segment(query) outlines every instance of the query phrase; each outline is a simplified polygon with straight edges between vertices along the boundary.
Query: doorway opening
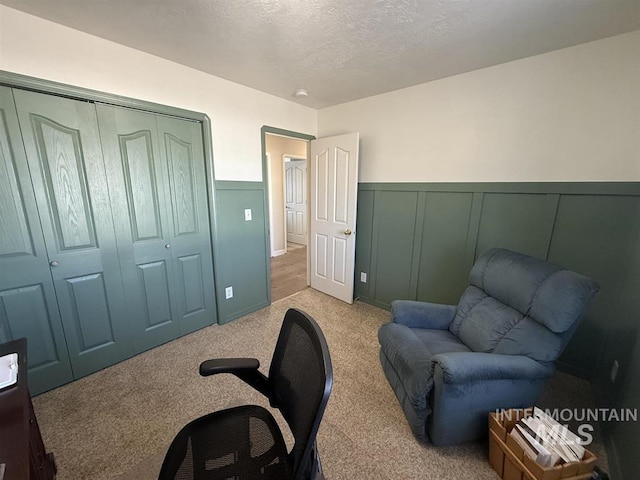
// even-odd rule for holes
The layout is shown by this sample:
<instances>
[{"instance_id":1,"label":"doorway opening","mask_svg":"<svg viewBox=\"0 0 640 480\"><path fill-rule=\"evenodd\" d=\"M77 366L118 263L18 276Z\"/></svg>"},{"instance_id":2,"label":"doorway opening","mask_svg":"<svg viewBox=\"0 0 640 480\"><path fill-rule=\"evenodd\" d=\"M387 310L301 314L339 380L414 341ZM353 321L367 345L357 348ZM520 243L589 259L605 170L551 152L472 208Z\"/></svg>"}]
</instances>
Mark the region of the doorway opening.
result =
<instances>
[{"instance_id":1,"label":"doorway opening","mask_svg":"<svg viewBox=\"0 0 640 480\"><path fill-rule=\"evenodd\" d=\"M271 254L286 253L293 238L285 234L287 211L284 199L286 192L285 174L280 174L280 168L286 173L286 158L292 163L304 157L291 153L293 145L278 151L270 144L281 139L303 141L308 174L306 180L302 180L297 184L308 192L306 206L292 217L304 212L302 223L307 244L306 259L306 282L297 288L311 287L350 304L354 301L355 251L359 150L359 133L353 132L316 139L312 136L270 127L262 126L263 176L265 180L265 218L269 219L265 226L268 232L266 245L268 290L269 304L280 296L272 297ZM276 187L282 179L282 187ZM278 238L282 232L280 244Z\"/></svg>"},{"instance_id":2,"label":"doorway opening","mask_svg":"<svg viewBox=\"0 0 640 480\"><path fill-rule=\"evenodd\" d=\"M308 195L309 187L308 172L309 150L309 141L315 137L268 127L263 127L262 132L264 168L263 173L265 179L269 221L269 229L270 301L274 302L298 292L308 287L309 283L308 235L309 201Z\"/></svg>"}]
</instances>

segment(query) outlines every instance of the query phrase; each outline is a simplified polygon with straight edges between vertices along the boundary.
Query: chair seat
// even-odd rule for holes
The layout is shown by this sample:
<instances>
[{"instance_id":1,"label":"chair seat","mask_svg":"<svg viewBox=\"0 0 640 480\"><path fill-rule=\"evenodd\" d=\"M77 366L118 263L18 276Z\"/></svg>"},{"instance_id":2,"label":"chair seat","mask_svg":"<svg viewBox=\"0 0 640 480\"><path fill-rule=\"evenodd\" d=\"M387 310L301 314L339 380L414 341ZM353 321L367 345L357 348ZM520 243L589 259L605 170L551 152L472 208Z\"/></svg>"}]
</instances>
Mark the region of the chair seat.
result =
<instances>
[{"instance_id":1,"label":"chair seat","mask_svg":"<svg viewBox=\"0 0 640 480\"><path fill-rule=\"evenodd\" d=\"M283 480L293 478L287 447L276 421L269 411L262 407L254 405L247 405L215 412L196 419L185 426L178 434L173 441L163 463L159 479L194 480L225 480L231 478L242 480L246 479Z\"/></svg>"}]
</instances>

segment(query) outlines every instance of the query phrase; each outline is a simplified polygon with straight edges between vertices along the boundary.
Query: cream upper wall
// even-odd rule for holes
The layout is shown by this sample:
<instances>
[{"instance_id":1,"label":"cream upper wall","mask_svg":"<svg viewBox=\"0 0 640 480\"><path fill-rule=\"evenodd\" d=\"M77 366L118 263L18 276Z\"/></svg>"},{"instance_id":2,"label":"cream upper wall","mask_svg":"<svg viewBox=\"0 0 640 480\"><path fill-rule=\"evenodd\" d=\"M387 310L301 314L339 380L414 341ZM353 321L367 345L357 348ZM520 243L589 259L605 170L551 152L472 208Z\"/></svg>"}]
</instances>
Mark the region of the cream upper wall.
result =
<instances>
[{"instance_id":1,"label":"cream upper wall","mask_svg":"<svg viewBox=\"0 0 640 480\"><path fill-rule=\"evenodd\" d=\"M472 72L320 110L318 118L319 137L359 130L361 141L360 182L441 182L600 181L640 181L640 31L626 34Z\"/></svg>"},{"instance_id":2,"label":"cream upper wall","mask_svg":"<svg viewBox=\"0 0 640 480\"><path fill-rule=\"evenodd\" d=\"M261 126L266 125L314 135L317 128L317 111L199 71L75 30L0 5L0 69L17 73L181 108L205 113L211 118L215 175L217 180L262 181Z\"/></svg>"},{"instance_id":3,"label":"cream upper wall","mask_svg":"<svg viewBox=\"0 0 640 480\"><path fill-rule=\"evenodd\" d=\"M11 9L0 5L0 69L205 113L211 118L216 179L224 180L262 181L260 128L265 125L321 136L359 130L361 141L360 182L539 181L640 181L640 31L601 40L356 101L317 111L202 72Z\"/></svg>"}]
</instances>

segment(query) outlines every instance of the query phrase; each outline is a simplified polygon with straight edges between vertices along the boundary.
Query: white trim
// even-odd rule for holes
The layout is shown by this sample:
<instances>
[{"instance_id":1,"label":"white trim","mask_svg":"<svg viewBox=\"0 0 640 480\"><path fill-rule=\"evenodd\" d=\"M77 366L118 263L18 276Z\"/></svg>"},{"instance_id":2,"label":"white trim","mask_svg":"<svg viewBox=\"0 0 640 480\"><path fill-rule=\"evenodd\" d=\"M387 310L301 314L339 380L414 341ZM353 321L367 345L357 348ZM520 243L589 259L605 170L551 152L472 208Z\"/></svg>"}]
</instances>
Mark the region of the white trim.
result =
<instances>
[{"instance_id":1,"label":"white trim","mask_svg":"<svg viewBox=\"0 0 640 480\"><path fill-rule=\"evenodd\" d=\"M270 193L268 196L269 227L269 240L270 256L273 257L281 255L274 250L273 243L273 237L271 233L274 231L273 216L274 207L273 202L273 195ZM271 160L269 152L265 152L266 157L267 177L267 184L268 192L272 192L271 167Z\"/></svg>"}]
</instances>

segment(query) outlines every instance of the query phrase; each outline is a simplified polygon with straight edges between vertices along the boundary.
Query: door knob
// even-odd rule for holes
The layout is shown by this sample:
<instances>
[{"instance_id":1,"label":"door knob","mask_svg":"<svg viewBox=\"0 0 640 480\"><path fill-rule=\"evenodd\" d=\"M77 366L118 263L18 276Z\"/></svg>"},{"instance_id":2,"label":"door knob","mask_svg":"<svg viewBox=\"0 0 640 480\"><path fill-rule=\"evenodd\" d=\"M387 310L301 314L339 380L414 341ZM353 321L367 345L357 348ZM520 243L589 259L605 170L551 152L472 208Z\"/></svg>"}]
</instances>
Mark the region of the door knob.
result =
<instances>
[{"instance_id":1,"label":"door knob","mask_svg":"<svg viewBox=\"0 0 640 480\"><path fill-rule=\"evenodd\" d=\"M49 263L51 267L57 267L59 264L59 262L54 260Z\"/></svg>"},{"instance_id":2,"label":"door knob","mask_svg":"<svg viewBox=\"0 0 640 480\"><path fill-rule=\"evenodd\" d=\"M352 232L350 229L346 229L343 233L345 234L343 235L349 236L353 233Z\"/></svg>"},{"instance_id":3,"label":"door knob","mask_svg":"<svg viewBox=\"0 0 640 480\"><path fill-rule=\"evenodd\" d=\"M165 243L165 248L168 249L172 248L171 247L171 246L168 242L166 245Z\"/></svg>"}]
</instances>

